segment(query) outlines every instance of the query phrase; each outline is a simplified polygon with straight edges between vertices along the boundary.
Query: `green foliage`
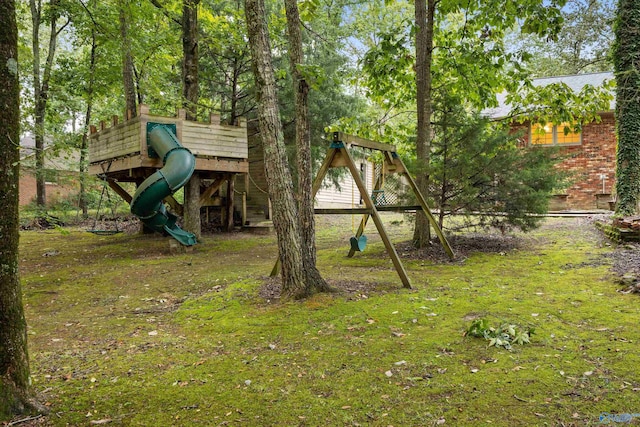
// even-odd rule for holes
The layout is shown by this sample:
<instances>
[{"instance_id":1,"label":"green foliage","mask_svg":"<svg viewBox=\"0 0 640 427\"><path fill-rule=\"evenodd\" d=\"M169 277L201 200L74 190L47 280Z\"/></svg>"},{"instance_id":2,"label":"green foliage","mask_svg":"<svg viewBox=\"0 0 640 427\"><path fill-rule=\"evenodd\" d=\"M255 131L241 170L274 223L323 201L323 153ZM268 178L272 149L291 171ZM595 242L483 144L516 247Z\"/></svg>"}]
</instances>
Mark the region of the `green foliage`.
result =
<instances>
[{"instance_id":1,"label":"green foliage","mask_svg":"<svg viewBox=\"0 0 640 427\"><path fill-rule=\"evenodd\" d=\"M490 124L487 119L468 114L455 99L443 99L435 111L434 134L432 145L430 172L430 192L439 211L440 223L444 227L444 217L454 214L463 215L466 219L465 223L456 222L454 227L495 227L501 230L516 228L526 231L537 227L542 221L541 215L547 212L550 197L565 185L566 173L554 167L560 160L555 149L519 146L519 136L506 129Z\"/></svg>"},{"instance_id":2,"label":"green foliage","mask_svg":"<svg viewBox=\"0 0 640 427\"><path fill-rule=\"evenodd\" d=\"M616 180L616 189L618 200L616 207L616 215L630 215L638 212L638 205L640 201L640 103L638 103L638 92L640 88L640 70L637 64L637 58L640 51L640 41L637 36L637 32L640 25L640 6L637 2L628 0L620 0L618 8L615 29L616 40L614 46L614 62L617 85L616 104L616 114L618 138Z\"/></svg>"},{"instance_id":3,"label":"green foliage","mask_svg":"<svg viewBox=\"0 0 640 427\"><path fill-rule=\"evenodd\" d=\"M488 346L493 346L510 350L514 344L521 345L529 343L531 337L534 333L536 329L529 327L523 327L513 324L507 323L503 323L496 327L490 326L489 321L485 318L474 320L464 335L479 338L483 338L489 342Z\"/></svg>"},{"instance_id":4,"label":"green foliage","mask_svg":"<svg viewBox=\"0 0 640 427\"><path fill-rule=\"evenodd\" d=\"M511 117L515 117L518 122L522 123L526 121L537 122L542 124L549 123L557 124L566 123L572 123L576 126L572 131L580 132L581 124L601 120L597 112L609 111L615 85L615 80L605 81L600 87L587 84L577 93L565 83L553 83L543 86L534 86L530 82L526 82L516 90L507 94L506 103L512 106Z\"/></svg>"},{"instance_id":5,"label":"green foliage","mask_svg":"<svg viewBox=\"0 0 640 427\"><path fill-rule=\"evenodd\" d=\"M530 0L516 3L502 0L462 2L455 0L437 2L432 71L433 87L460 97L476 108L485 108L496 104L495 94L505 88L516 88L521 82L529 79L525 66L531 56L522 50L511 51L505 43L505 34L519 21L521 33L533 33L542 37L553 37L559 30L562 19L559 9L566 1L543 2L539 0ZM364 75L362 82L370 98L386 107L403 108L413 107L415 96L414 49L413 45L415 28L410 17L396 22L395 27L384 29L378 33L379 41L368 51L363 60ZM505 13L496 14L497 9Z\"/></svg>"},{"instance_id":6,"label":"green foliage","mask_svg":"<svg viewBox=\"0 0 640 427\"><path fill-rule=\"evenodd\" d=\"M568 75L595 72L610 71L612 67L610 51L613 40L613 32L612 25L614 14L614 2L603 0L569 0L562 10L563 24L556 38L552 40L535 35L529 36L517 35L510 38L510 43L520 48L529 50L533 56L528 67L537 77Z\"/></svg>"}]
</instances>

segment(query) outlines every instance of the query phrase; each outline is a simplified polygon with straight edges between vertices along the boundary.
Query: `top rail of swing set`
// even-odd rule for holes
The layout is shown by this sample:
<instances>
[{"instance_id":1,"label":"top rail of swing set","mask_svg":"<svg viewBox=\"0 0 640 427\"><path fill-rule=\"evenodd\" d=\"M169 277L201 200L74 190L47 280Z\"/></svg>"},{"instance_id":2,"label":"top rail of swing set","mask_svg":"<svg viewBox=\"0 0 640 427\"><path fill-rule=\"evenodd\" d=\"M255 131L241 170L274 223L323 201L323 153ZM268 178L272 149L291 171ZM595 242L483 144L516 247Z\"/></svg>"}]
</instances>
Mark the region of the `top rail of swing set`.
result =
<instances>
[{"instance_id":1,"label":"top rail of swing set","mask_svg":"<svg viewBox=\"0 0 640 427\"><path fill-rule=\"evenodd\" d=\"M333 142L341 142L353 146L357 146L363 148L391 153L396 153L396 146L394 145L379 142L340 132L333 132Z\"/></svg>"}]
</instances>

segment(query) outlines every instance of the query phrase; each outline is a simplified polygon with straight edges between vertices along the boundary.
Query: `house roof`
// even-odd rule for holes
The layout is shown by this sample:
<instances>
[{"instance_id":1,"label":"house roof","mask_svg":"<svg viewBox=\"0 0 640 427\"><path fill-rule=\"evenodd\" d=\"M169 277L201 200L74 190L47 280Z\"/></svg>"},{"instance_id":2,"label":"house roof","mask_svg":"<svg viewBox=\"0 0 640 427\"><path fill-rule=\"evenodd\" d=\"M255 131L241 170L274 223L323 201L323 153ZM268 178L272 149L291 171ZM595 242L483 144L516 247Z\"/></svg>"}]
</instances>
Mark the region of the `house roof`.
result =
<instances>
[{"instance_id":1,"label":"house roof","mask_svg":"<svg viewBox=\"0 0 640 427\"><path fill-rule=\"evenodd\" d=\"M534 86L544 86L556 83L564 83L575 92L579 92L588 84L595 87L600 86L606 81L614 80L614 76L612 72L601 72L595 73L573 75L548 77L544 78L534 79L532 82ZM506 117L510 114L512 107L506 103L507 92L503 92L497 95L498 107L487 109L483 112L487 117L494 118L501 118ZM610 109L615 110L615 98L610 103Z\"/></svg>"},{"instance_id":2,"label":"house roof","mask_svg":"<svg viewBox=\"0 0 640 427\"><path fill-rule=\"evenodd\" d=\"M79 166L80 158L80 151L74 148L69 148L56 150L49 144L44 149L45 153L44 162L44 168L48 169L68 171L77 170ZM20 161L23 167L34 167L35 163L35 140L31 134L22 136L20 144Z\"/></svg>"}]
</instances>

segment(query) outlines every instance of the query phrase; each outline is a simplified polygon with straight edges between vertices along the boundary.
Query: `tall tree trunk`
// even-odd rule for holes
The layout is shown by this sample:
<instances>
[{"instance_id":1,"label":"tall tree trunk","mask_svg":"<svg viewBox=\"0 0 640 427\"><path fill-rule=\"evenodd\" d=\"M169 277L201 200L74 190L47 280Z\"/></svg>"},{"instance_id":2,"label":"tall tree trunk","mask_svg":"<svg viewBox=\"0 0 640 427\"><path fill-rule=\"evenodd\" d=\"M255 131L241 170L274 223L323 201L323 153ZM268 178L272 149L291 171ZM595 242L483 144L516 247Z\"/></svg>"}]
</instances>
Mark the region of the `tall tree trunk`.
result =
<instances>
[{"instance_id":1,"label":"tall tree trunk","mask_svg":"<svg viewBox=\"0 0 640 427\"><path fill-rule=\"evenodd\" d=\"M58 0L49 1L50 15L50 31L47 57L45 63L44 70L41 70L40 53L40 25L42 21L42 4L40 0L30 0L30 6L32 22L33 77L34 99L34 122L36 185L36 204L44 210L46 203L45 170L45 117L49 91L49 84L55 53L59 31L57 27L58 9Z\"/></svg>"},{"instance_id":2,"label":"tall tree trunk","mask_svg":"<svg viewBox=\"0 0 640 427\"><path fill-rule=\"evenodd\" d=\"M233 62L232 74L233 76L230 82L231 90L229 121L230 124L235 124L238 117L237 105L238 103L238 86L239 74L238 59L234 57Z\"/></svg>"},{"instance_id":3,"label":"tall tree trunk","mask_svg":"<svg viewBox=\"0 0 640 427\"><path fill-rule=\"evenodd\" d=\"M27 329L23 310L22 295L18 271L18 246L19 236L18 201L20 117L19 112L18 49L18 34L16 22L14 0L0 1L0 14L4 23L0 28L0 107L0 171L0 204L3 210L0 220L0 414L0 420L8 420L14 415L22 413L31 409L28 392L29 376L29 368L27 348Z\"/></svg>"},{"instance_id":4,"label":"tall tree trunk","mask_svg":"<svg viewBox=\"0 0 640 427\"><path fill-rule=\"evenodd\" d=\"M309 86L300 68L303 64L303 51L299 12L296 0L285 0L289 45L289 51L290 65L293 83L293 91L295 95L295 113L298 180L298 208L301 239L301 252L306 288L305 293L309 295L317 291L329 291L329 286L322 277L316 266L317 259L315 241L314 205L312 191L312 168L311 145L308 102Z\"/></svg>"},{"instance_id":5,"label":"tall tree trunk","mask_svg":"<svg viewBox=\"0 0 640 427\"><path fill-rule=\"evenodd\" d=\"M44 173L44 130L43 128L44 116L39 114L39 100L41 99L40 66L40 34L41 12L42 6L41 1L30 0L30 7L32 23L32 43L33 65L32 71L33 77L34 103L35 107L34 114L35 161L36 189L36 202L37 206L44 208L46 200Z\"/></svg>"},{"instance_id":6,"label":"tall tree trunk","mask_svg":"<svg viewBox=\"0 0 640 427\"><path fill-rule=\"evenodd\" d=\"M184 207L183 211L184 229L192 233L198 241L202 236L202 232L200 212L201 180L200 175L195 171L192 176L184 187Z\"/></svg>"},{"instance_id":7,"label":"tall tree trunk","mask_svg":"<svg viewBox=\"0 0 640 427\"><path fill-rule=\"evenodd\" d=\"M197 120L197 106L199 97L198 82L198 36L197 9L200 0L183 0L182 28L183 55L182 76L182 100L186 113L186 120ZM195 173L185 187L184 212L184 225L186 230L194 234L197 239L201 239L200 192L200 177Z\"/></svg>"},{"instance_id":8,"label":"tall tree trunk","mask_svg":"<svg viewBox=\"0 0 640 427\"><path fill-rule=\"evenodd\" d=\"M615 76L617 84L616 92L616 116L618 137L617 154L616 189L618 200L615 214L624 215L631 215L637 213L640 196L640 69L637 58L640 53L640 41L638 34L640 27L640 4L633 0L619 0L615 28L615 34L616 38L613 51Z\"/></svg>"},{"instance_id":9,"label":"tall tree trunk","mask_svg":"<svg viewBox=\"0 0 640 427\"><path fill-rule=\"evenodd\" d=\"M88 132L92 114L93 98L93 94L95 81L96 61L96 51L97 47L96 36L96 31L93 27L91 38L92 41L90 54L89 73L89 79L87 87L86 97L87 101L85 117L85 123L81 142L79 166L80 177L79 204L84 218L88 217L88 206L86 186L88 166L87 158L88 150L88 141L89 137Z\"/></svg>"},{"instance_id":10,"label":"tall tree trunk","mask_svg":"<svg viewBox=\"0 0 640 427\"><path fill-rule=\"evenodd\" d=\"M429 192L428 187L429 180L428 175L430 145L432 133L431 121L432 105L431 71L433 44L434 18L436 0L415 0L416 42L416 75L417 97L417 129L416 150L418 169L416 183L421 193L426 196ZM425 214L418 210L416 214L416 222L414 231L413 242L416 247L424 247L430 243L430 226Z\"/></svg>"},{"instance_id":11,"label":"tall tree trunk","mask_svg":"<svg viewBox=\"0 0 640 427\"><path fill-rule=\"evenodd\" d=\"M286 151L277 101L275 78L273 70L270 44L266 19L264 0L245 0L245 12L256 86L259 125L264 151L266 177L273 208L273 222L277 234L278 246L282 268L282 288L284 297L300 298L306 296L305 279L302 268L302 260L300 246L300 236L297 218L297 208L293 195L292 177L287 162Z\"/></svg>"},{"instance_id":12,"label":"tall tree trunk","mask_svg":"<svg viewBox=\"0 0 640 427\"><path fill-rule=\"evenodd\" d=\"M128 0L121 0L119 4L119 15L120 33L122 41L123 80L125 100L125 118L134 117L137 115L137 99L135 79L135 73L132 53L131 48L131 40L129 36L129 28L127 10L129 7Z\"/></svg>"},{"instance_id":13,"label":"tall tree trunk","mask_svg":"<svg viewBox=\"0 0 640 427\"><path fill-rule=\"evenodd\" d=\"M186 116L187 120L197 120L197 107L199 95L198 84L198 33L197 10L200 0L184 0L183 6L182 23L183 63L182 70L183 92L183 106L186 111Z\"/></svg>"}]
</instances>

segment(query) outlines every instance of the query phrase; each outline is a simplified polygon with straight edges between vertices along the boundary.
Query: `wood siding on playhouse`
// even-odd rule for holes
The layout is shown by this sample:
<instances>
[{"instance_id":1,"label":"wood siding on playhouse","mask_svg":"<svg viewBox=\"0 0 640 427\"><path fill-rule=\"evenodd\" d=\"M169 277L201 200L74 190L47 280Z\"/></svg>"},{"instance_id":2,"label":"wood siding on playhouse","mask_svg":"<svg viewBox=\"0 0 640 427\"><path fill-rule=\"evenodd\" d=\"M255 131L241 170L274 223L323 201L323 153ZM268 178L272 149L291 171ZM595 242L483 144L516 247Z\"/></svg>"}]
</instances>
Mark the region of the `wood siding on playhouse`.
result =
<instances>
[{"instance_id":1,"label":"wood siding on playhouse","mask_svg":"<svg viewBox=\"0 0 640 427\"><path fill-rule=\"evenodd\" d=\"M616 144L615 119L612 112L601 113L601 123L594 122L583 125L582 132L582 141L581 145L562 148L560 152L565 159L557 166L573 174L571 179L572 185L566 189L565 194L567 195L566 208L574 210L591 210L599 208L596 199L602 195L613 194L615 178ZM530 134L528 125L516 127L525 131L523 143L529 143ZM604 178L604 192L603 189L603 176Z\"/></svg>"},{"instance_id":2,"label":"wood siding on playhouse","mask_svg":"<svg viewBox=\"0 0 640 427\"><path fill-rule=\"evenodd\" d=\"M163 160L148 156L147 147L147 123L173 124L176 128L176 136L182 145L190 150L196 156L196 169L208 171L225 171L218 168L221 164L214 162L212 167L208 166L206 159L222 160L227 159L232 161L229 167L231 172L246 172L246 164L233 163L239 161L244 163L248 156L246 120L241 119L238 126L222 125L216 122L204 123L185 120L181 113L176 117L167 117L149 114L148 107L140 104L140 112L138 116L121 124L114 120L113 126L107 128L102 122L100 131L91 134L89 147L90 173L99 173L108 166L111 172L142 167L160 167ZM211 116L212 121L220 119L216 116Z\"/></svg>"}]
</instances>

